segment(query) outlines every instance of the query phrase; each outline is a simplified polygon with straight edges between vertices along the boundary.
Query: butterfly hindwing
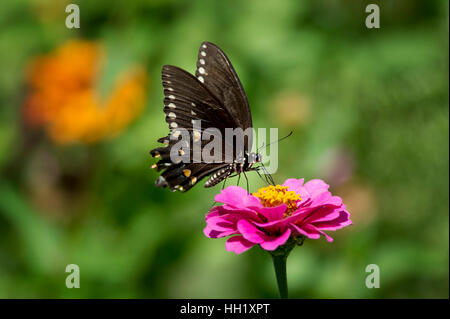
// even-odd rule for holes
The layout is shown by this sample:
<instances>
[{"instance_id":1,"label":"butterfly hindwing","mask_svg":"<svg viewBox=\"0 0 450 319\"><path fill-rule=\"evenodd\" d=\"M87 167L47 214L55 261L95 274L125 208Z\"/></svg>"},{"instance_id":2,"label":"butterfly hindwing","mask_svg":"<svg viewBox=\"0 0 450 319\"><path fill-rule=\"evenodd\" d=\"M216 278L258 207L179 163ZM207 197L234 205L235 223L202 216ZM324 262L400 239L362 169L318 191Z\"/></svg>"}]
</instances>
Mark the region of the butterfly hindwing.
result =
<instances>
[{"instance_id":1,"label":"butterfly hindwing","mask_svg":"<svg viewBox=\"0 0 450 319\"><path fill-rule=\"evenodd\" d=\"M177 164L173 164L161 174L157 181L157 186L162 187L168 186L172 190L187 191L194 186L194 185L207 176L223 170L229 171L231 165L227 164L215 164L193 163L181 163Z\"/></svg>"}]
</instances>

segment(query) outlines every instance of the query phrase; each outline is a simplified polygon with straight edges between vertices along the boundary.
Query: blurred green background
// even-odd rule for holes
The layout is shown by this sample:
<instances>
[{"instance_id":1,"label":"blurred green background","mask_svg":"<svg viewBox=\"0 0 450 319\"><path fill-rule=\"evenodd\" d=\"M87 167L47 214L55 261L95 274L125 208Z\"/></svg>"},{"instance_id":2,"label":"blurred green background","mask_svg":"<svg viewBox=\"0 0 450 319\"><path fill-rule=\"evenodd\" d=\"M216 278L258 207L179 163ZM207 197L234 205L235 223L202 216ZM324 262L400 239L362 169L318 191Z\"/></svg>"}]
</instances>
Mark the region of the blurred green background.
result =
<instances>
[{"instance_id":1,"label":"blurred green background","mask_svg":"<svg viewBox=\"0 0 450 319\"><path fill-rule=\"evenodd\" d=\"M183 194L153 187L158 174L149 168L153 162L148 153L168 131L164 120L160 71L163 64L174 64L194 73L198 46L205 40L218 44L230 56L249 98L255 127L278 127L280 136L294 129L294 135L279 144L279 168L274 177L278 183L289 177L323 178L330 184L332 193L343 197L355 225L330 234L336 241L307 240L303 246L294 250L288 261L290 296L294 298L449 298L449 186L448 1L301 1L297 0L243 1L143 1L69 1L81 7L81 29L65 28L65 1L7 0L0 3L0 298L277 298L277 289L270 256L256 247L241 255L225 252L224 239L208 239L203 235L204 217L221 186L209 189L198 186ZM110 62L100 78L103 84L111 80L112 69L125 61L142 63L149 74L146 107L139 117L118 136L87 145L80 143L61 145L23 124L21 109L27 94L26 69L31 57L47 53L74 37L104 44ZM381 13L381 29L367 29L365 8L368 3L378 3ZM80 265L81 289L66 289L65 266L72 263ZM367 264L377 264L381 271L380 289L365 288ZM254 174L250 174L251 192L264 185Z\"/></svg>"}]
</instances>

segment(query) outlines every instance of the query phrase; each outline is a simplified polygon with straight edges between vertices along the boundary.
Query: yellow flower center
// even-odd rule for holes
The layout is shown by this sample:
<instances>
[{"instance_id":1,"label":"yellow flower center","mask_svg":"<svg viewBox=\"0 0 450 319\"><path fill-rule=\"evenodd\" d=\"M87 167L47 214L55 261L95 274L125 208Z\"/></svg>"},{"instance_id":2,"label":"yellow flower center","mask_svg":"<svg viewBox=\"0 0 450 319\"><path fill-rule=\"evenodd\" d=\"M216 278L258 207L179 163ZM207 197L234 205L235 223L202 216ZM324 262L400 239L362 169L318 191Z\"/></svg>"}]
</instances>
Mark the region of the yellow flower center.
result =
<instances>
[{"instance_id":1,"label":"yellow flower center","mask_svg":"<svg viewBox=\"0 0 450 319\"><path fill-rule=\"evenodd\" d=\"M297 209L297 205L298 201L301 201L301 196L295 193L295 191L289 191L287 186L276 185L276 186L271 185L266 187L261 188L255 193L252 195L260 199L261 204L265 207L275 207L283 204L287 204L287 209L284 215L288 216Z\"/></svg>"}]
</instances>

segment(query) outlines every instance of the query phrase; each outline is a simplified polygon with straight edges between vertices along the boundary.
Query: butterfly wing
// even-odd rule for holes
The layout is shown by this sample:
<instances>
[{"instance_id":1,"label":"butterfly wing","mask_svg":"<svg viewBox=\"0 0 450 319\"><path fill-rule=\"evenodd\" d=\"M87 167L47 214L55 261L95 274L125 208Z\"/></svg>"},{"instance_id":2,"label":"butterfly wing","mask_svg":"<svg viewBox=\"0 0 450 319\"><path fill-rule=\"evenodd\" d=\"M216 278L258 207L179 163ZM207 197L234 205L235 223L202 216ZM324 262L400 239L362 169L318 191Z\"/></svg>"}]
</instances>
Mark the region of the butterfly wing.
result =
<instances>
[{"instance_id":1,"label":"butterfly wing","mask_svg":"<svg viewBox=\"0 0 450 319\"><path fill-rule=\"evenodd\" d=\"M162 69L162 81L164 89L164 112L166 115L166 121L169 125L170 131L176 131L176 128L180 127L188 130L192 130L194 120L201 120L202 128L215 127L224 132L226 127L236 127L237 123L233 117L220 101L203 85L192 75L180 68L166 64Z\"/></svg>"},{"instance_id":2,"label":"butterfly wing","mask_svg":"<svg viewBox=\"0 0 450 319\"><path fill-rule=\"evenodd\" d=\"M230 61L226 55L219 47L212 43L208 42L203 42L200 47L198 54L196 76L204 85L218 100L222 102L224 106L236 122L236 127L240 127L244 130L252 127L252 120L251 113L247 97L240 81ZM250 134L250 139L247 144L252 146L252 137ZM247 145L245 147L247 150Z\"/></svg>"},{"instance_id":3,"label":"butterfly wing","mask_svg":"<svg viewBox=\"0 0 450 319\"><path fill-rule=\"evenodd\" d=\"M151 156L161 159L153 167L159 171L164 170L155 184L160 187L169 186L171 190L188 190L197 182L203 178L230 165L223 161L218 163L194 163L193 143L188 142L190 158L183 162L176 163L172 162L170 155L173 147L178 144L181 128L191 133L192 141L200 143L202 149L210 140L200 140L201 135L207 127L213 127L219 129L223 137L227 127L237 127L235 120L223 105L197 78L185 71L175 66L165 65L162 70L162 81L164 89L164 111L171 133L166 137L160 138L158 141L167 145L166 147L160 147L151 151ZM201 131L194 131L193 121L201 121ZM225 143L221 149L226 149Z\"/></svg>"},{"instance_id":4,"label":"butterfly wing","mask_svg":"<svg viewBox=\"0 0 450 319\"><path fill-rule=\"evenodd\" d=\"M181 127L191 132L195 142L196 133L193 127L193 121L201 120L202 130L209 127L218 128L224 137L226 128L252 128L252 120L248 101L241 83L230 61L223 51L215 45L209 42L203 42L200 47L198 55L196 77L181 69L174 66L164 66L162 72L162 78L164 89L164 110L171 134L158 140L168 146L157 148L151 151L152 156L162 158L154 166L158 171L163 170L155 185L161 187L169 186L171 190L179 190L186 191L202 178L213 175L204 187L214 186L216 182L229 176L234 169L233 165L224 161L217 163L197 163L193 162L192 144L188 145L191 149L189 163L172 163L170 154L177 141L178 132ZM224 152L229 149L233 150L233 154L229 154L235 159L237 155L233 146L227 148L226 144L232 142L222 139L222 159L228 158ZM244 141L244 148L248 149L252 144L252 131ZM200 140L202 150L209 141Z\"/></svg>"},{"instance_id":5,"label":"butterfly wing","mask_svg":"<svg viewBox=\"0 0 450 319\"><path fill-rule=\"evenodd\" d=\"M157 187L164 187L168 186L173 191L178 190L184 192L192 188L197 182L210 175L223 170L229 170L229 164L216 164L194 163L179 163L170 165L161 175L155 183Z\"/></svg>"}]
</instances>

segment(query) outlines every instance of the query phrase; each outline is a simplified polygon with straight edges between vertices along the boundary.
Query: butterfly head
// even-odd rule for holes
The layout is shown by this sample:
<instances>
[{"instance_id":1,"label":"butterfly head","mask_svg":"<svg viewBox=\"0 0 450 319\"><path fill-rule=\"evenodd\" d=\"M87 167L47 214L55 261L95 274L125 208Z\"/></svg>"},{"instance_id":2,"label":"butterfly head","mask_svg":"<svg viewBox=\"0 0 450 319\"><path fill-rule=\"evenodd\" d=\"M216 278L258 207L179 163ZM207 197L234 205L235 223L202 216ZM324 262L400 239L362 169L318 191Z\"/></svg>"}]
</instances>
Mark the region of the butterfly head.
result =
<instances>
[{"instance_id":1,"label":"butterfly head","mask_svg":"<svg viewBox=\"0 0 450 319\"><path fill-rule=\"evenodd\" d=\"M262 157L261 154L257 153L250 152L248 155L248 162L249 166L253 166L251 165L258 163L262 161Z\"/></svg>"}]
</instances>

